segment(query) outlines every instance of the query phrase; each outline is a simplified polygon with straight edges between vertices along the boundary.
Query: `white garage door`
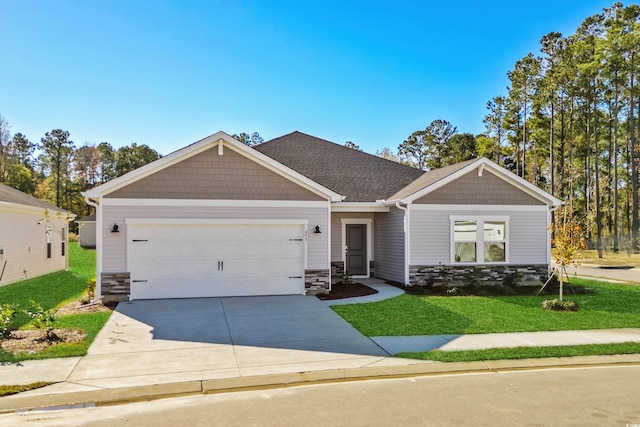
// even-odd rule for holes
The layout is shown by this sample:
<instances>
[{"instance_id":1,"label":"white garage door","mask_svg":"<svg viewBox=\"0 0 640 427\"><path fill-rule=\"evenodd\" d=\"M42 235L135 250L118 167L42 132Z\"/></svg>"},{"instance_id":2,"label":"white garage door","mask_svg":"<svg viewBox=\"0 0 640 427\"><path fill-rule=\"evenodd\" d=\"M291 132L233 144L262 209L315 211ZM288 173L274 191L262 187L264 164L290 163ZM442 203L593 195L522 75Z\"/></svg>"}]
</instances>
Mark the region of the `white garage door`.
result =
<instances>
[{"instance_id":1,"label":"white garage door","mask_svg":"<svg viewBox=\"0 0 640 427\"><path fill-rule=\"evenodd\" d=\"M299 224L159 224L134 223L127 226L127 260L131 278L131 299L181 298L202 297L304 294L304 255L305 251L304 226Z\"/></svg>"}]
</instances>

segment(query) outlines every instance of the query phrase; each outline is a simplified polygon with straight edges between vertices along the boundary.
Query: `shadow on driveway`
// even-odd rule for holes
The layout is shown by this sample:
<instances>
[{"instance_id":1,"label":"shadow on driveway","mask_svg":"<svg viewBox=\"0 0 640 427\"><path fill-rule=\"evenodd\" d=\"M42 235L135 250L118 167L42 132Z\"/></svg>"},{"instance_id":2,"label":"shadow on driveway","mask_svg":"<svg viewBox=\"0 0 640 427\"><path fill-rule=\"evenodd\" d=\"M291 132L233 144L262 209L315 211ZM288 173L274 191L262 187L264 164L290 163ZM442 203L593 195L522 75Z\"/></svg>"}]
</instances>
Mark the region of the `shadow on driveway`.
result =
<instances>
[{"instance_id":1,"label":"shadow on driveway","mask_svg":"<svg viewBox=\"0 0 640 427\"><path fill-rule=\"evenodd\" d=\"M159 351L170 349L200 347L204 344L210 344L261 347L378 356L388 356L378 345L358 331L315 297L295 295L291 296L275 296L142 300L120 303L105 327L89 350L90 354L139 351Z\"/></svg>"}]
</instances>

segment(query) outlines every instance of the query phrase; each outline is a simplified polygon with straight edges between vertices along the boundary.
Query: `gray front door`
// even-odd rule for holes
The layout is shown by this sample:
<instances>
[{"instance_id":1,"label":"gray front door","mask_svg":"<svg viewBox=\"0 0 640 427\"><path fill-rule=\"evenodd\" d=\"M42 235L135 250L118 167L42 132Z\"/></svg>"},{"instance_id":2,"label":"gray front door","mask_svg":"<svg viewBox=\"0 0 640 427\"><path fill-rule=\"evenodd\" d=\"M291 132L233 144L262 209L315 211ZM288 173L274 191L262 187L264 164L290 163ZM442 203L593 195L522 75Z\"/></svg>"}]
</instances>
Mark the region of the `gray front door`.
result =
<instances>
[{"instance_id":1,"label":"gray front door","mask_svg":"<svg viewBox=\"0 0 640 427\"><path fill-rule=\"evenodd\" d=\"M354 276L367 275L367 235L366 224L346 224L346 244L347 248L346 253L346 274Z\"/></svg>"}]
</instances>

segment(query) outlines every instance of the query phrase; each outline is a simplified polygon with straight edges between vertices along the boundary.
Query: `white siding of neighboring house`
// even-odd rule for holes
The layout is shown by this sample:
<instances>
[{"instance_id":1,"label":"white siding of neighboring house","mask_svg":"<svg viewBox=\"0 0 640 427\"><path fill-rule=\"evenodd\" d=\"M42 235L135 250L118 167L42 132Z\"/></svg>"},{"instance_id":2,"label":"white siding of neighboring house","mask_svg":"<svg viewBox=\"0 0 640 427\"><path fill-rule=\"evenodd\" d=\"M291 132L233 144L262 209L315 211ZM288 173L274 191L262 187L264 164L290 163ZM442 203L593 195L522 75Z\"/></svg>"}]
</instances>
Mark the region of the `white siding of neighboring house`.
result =
<instances>
[{"instance_id":1,"label":"white siding of neighboring house","mask_svg":"<svg viewBox=\"0 0 640 427\"><path fill-rule=\"evenodd\" d=\"M375 213L374 239L375 243L375 276L384 279L405 283L405 246L404 223L404 211L392 207L388 213Z\"/></svg>"},{"instance_id":2,"label":"white siding of neighboring house","mask_svg":"<svg viewBox=\"0 0 640 427\"><path fill-rule=\"evenodd\" d=\"M324 232L317 234L312 232L315 226L319 225L321 230L328 230L328 217L329 203L324 207L223 207L201 206L102 206L102 272L126 272L126 218L140 218L229 219L233 220L244 219L269 220L309 220L308 226L307 269L329 269L328 253L329 249L329 232ZM118 224L120 233L110 233L114 223Z\"/></svg>"},{"instance_id":3,"label":"white siding of neighboring house","mask_svg":"<svg viewBox=\"0 0 640 427\"><path fill-rule=\"evenodd\" d=\"M534 206L530 208L505 206L498 209L485 210L457 209L453 208L446 210L439 209L429 210L412 209L410 204L411 213L410 256L410 265L435 265L451 263L450 220L450 215L465 216L509 216L508 240L509 264L546 264L548 253L547 211L546 206Z\"/></svg>"},{"instance_id":4,"label":"white siding of neighboring house","mask_svg":"<svg viewBox=\"0 0 640 427\"><path fill-rule=\"evenodd\" d=\"M46 231L47 224L46 220L39 224L39 220L44 219L44 209L17 206L11 208L4 206L0 207L0 259L0 286L62 270L67 267L66 255L62 257L62 237L59 230L67 227L66 220L56 218L56 212L51 212L49 222L51 229L51 258L46 257L47 236ZM68 254L68 245L65 241L65 254Z\"/></svg>"},{"instance_id":5,"label":"white siding of neighboring house","mask_svg":"<svg viewBox=\"0 0 640 427\"><path fill-rule=\"evenodd\" d=\"M342 233L343 232L342 223L342 218L373 219L375 214L364 212L355 212L351 213L347 212L335 212L331 214L331 261L343 261L343 253L344 249L342 245L343 238ZM372 233L372 238L371 247L374 248L375 238ZM374 253L370 254L372 260L375 260ZM371 226L375 229L375 223Z\"/></svg>"}]
</instances>

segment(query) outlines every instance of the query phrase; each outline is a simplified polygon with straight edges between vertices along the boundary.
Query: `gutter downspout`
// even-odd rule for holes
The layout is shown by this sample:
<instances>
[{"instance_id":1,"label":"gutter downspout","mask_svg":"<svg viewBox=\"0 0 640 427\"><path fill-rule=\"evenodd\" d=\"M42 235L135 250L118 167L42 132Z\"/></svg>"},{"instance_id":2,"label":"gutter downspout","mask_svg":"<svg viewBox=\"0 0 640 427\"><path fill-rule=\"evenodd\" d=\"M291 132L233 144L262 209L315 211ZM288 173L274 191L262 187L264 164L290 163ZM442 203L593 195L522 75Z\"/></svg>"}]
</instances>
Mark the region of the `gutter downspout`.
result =
<instances>
[{"instance_id":1,"label":"gutter downspout","mask_svg":"<svg viewBox=\"0 0 640 427\"><path fill-rule=\"evenodd\" d=\"M409 283L409 262L410 258L409 249L410 248L409 241L409 232L408 234L409 226L409 212L407 208L400 205L401 201L396 201L395 206L399 209L404 211L404 216L403 229L405 237L404 241L405 245L404 252L405 252L404 273L404 284L406 288Z\"/></svg>"},{"instance_id":2,"label":"gutter downspout","mask_svg":"<svg viewBox=\"0 0 640 427\"><path fill-rule=\"evenodd\" d=\"M100 205L96 202L92 201L87 195L84 198L85 203L95 208L96 216L96 287L95 296L96 300L100 299L102 295L101 290L101 281L100 277L101 273L101 264L102 266L101 257L102 252L101 249L102 234L101 229L102 221L100 209Z\"/></svg>"}]
</instances>

